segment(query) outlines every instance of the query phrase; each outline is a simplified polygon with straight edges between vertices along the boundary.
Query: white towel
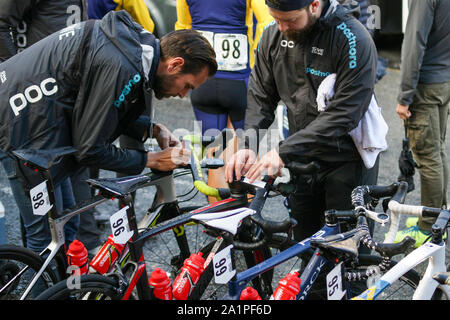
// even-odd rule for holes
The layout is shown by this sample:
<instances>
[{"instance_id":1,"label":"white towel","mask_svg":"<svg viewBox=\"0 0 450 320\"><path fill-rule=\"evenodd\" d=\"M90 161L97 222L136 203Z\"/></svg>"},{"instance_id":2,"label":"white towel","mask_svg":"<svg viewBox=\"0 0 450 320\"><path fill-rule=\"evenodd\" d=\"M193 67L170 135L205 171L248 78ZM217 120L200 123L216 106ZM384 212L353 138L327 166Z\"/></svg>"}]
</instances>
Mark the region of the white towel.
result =
<instances>
[{"instance_id":1,"label":"white towel","mask_svg":"<svg viewBox=\"0 0 450 320\"><path fill-rule=\"evenodd\" d=\"M378 105L374 95L373 94L369 107L356 128L349 132L362 159L367 169L369 169L373 167L377 158L378 154L388 148L386 137L388 130L388 126L382 115L381 109ZM323 80L318 89L316 101L320 112L325 111L329 103L332 99L334 95L334 86L336 79L336 74L331 74Z\"/></svg>"}]
</instances>

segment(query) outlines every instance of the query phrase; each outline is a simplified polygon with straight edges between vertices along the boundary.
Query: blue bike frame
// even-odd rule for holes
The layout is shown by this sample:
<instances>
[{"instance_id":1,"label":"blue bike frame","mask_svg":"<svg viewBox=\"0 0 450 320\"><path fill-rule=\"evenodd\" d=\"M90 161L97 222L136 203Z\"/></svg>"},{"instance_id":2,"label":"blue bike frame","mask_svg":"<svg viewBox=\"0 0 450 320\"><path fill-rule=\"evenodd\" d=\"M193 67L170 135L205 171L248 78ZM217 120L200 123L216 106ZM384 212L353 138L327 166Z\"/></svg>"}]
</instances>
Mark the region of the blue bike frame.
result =
<instances>
[{"instance_id":1,"label":"blue bike frame","mask_svg":"<svg viewBox=\"0 0 450 320\"><path fill-rule=\"evenodd\" d=\"M334 235L340 232L338 224L333 225L326 225L316 233L310 237L285 250L274 256L258 264L253 267L239 273L231 280L228 283L228 294L222 299L227 300L239 300L242 291L250 281L261 274L290 259L311 249L310 240L316 238L322 238L330 235ZM300 291L297 297L297 301L305 298L317 277L322 269L327 263L331 263L330 261L321 255L315 254L319 251L315 249L315 253L302 274L301 279Z\"/></svg>"}]
</instances>

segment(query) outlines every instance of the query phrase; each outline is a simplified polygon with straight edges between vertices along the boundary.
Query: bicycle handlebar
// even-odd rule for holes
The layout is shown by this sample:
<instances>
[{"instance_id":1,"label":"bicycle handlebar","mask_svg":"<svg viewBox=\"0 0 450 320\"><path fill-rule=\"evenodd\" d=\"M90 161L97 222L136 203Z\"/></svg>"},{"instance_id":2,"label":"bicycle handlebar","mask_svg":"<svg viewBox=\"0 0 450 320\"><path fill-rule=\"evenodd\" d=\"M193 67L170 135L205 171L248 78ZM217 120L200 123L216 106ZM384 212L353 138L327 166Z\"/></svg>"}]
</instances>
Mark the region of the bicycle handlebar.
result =
<instances>
[{"instance_id":1,"label":"bicycle handlebar","mask_svg":"<svg viewBox=\"0 0 450 320\"><path fill-rule=\"evenodd\" d=\"M260 226L263 232L263 239L252 243L247 243L236 241L234 243L234 248L242 250L255 250L270 243L274 233L287 233L289 238L293 228L297 225L297 221L294 219L289 217L281 221L275 221L266 219L262 217L261 212L263 208L269 192L272 191L278 192L284 195L287 195L295 192L295 186L288 183L284 183L274 184L275 179L268 176L265 176L262 181L258 181L252 184L256 189L255 195L249 207L255 211L255 213L249 217L256 225ZM308 174L316 172L321 167L315 162L311 162L307 164L296 162L291 162L286 166L297 174ZM238 183L246 184L247 179L243 178Z\"/></svg>"}]
</instances>

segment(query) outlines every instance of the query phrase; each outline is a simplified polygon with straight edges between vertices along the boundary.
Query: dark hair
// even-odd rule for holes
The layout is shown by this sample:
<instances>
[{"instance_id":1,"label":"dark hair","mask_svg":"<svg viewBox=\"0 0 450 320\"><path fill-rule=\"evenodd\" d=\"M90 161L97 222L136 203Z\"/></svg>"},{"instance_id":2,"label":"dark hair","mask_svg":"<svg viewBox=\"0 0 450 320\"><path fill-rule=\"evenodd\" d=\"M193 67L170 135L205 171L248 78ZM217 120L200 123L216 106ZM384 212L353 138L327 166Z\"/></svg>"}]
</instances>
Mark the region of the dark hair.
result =
<instances>
[{"instance_id":1,"label":"dark hair","mask_svg":"<svg viewBox=\"0 0 450 320\"><path fill-rule=\"evenodd\" d=\"M301 10L303 10L309 7L309 5L315 0L294 0L296 1L290 0L265 0L266 5L270 8L271 8L282 11Z\"/></svg>"},{"instance_id":2,"label":"dark hair","mask_svg":"<svg viewBox=\"0 0 450 320\"><path fill-rule=\"evenodd\" d=\"M170 32L166 34L160 39L161 53L161 59L165 60L169 58L181 57L186 61L181 72L187 74L185 73L197 74L206 66L209 70L209 76L212 77L217 71L218 66L215 57L216 57L215 53L208 40L196 31L188 29L183 29Z\"/></svg>"}]
</instances>

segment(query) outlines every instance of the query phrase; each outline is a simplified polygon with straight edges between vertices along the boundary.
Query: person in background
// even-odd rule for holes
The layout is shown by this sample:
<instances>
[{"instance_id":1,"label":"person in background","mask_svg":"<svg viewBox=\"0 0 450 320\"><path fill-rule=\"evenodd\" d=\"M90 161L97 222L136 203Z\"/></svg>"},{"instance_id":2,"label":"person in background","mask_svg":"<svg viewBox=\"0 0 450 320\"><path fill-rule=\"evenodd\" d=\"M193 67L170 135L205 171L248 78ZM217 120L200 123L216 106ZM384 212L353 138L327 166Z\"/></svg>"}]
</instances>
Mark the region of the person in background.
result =
<instances>
[{"instance_id":1,"label":"person in background","mask_svg":"<svg viewBox=\"0 0 450 320\"><path fill-rule=\"evenodd\" d=\"M151 17L148 9L145 4L144 0L88 0L88 15L89 19L100 19L104 17L108 12L113 11L118 11L123 10L127 11L136 22L140 24L143 28L152 33L153 33L155 25Z\"/></svg>"},{"instance_id":2,"label":"person in background","mask_svg":"<svg viewBox=\"0 0 450 320\"><path fill-rule=\"evenodd\" d=\"M417 164L420 177L421 193L421 205L440 208L448 206L447 190L448 182L448 160L445 148L446 132L449 112L450 94L450 0L411 0L409 8L409 14L402 46L401 65L401 81L397 100L398 104L396 110L399 116L404 122L410 143L413 156ZM409 218L406 223L408 228L400 231L394 241L398 242L408 235L416 240L416 246L420 246L430 235L435 218Z\"/></svg>"},{"instance_id":3,"label":"person in background","mask_svg":"<svg viewBox=\"0 0 450 320\"><path fill-rule=\"evenodd\" d=\"M215 1L193 0L177 0L177 21L175 25L175 30L184 29L190 29L198 31L209 40L215 51L218 64L218 72L201 86L191 92L191 100L196 120L200 122L202 133L215 136L226 127L236 130L244 128L244 121L247 104L247 90L249 75L254 63L254 54L264 27L273 20L263 0L229 0ZM228 187L224 178L224 168L209 171L208 185L215 187ZM226 154L230 155L234 152L231 146L222 156L226 159ZM210 202L217 200L210 197Z\"/></svg>"}]
</instances>

